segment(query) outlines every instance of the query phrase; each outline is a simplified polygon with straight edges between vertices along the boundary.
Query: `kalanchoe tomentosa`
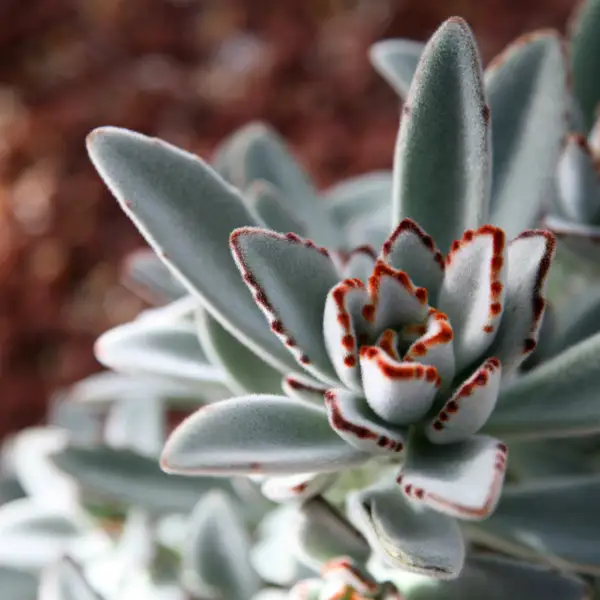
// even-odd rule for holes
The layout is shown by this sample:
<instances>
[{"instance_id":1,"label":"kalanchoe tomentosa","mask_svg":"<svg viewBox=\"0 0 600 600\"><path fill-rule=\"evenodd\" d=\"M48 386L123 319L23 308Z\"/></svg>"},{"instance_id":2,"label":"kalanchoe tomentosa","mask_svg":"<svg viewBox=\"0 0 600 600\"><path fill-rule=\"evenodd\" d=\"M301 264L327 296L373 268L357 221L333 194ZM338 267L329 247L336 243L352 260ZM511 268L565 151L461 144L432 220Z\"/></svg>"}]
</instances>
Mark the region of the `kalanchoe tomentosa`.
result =
<instances>
[{"instance_id":1,"label":"kalanchoe tomentosa","mask_svg":"<svg viewBox=\"0 0 600 600\"><path fill-rule=\"evenodd\" d=\"M591 403L597 340L590 340L523 374L519 366L536 345L545 305L544 286L554 247L552 235L540 230L521 232L535 221L566 122L552 118L565 113L565 79L559 40L554 34L539 34L515 44L487 79L484 89L478 55L469 30L460 19L450 19L425 46L403 110L393 176L353 182L379 192L391 186L388 200L373 200L374 214L362 207L354 224L342 210L318 222L324 210L302 178L266 129L252 128L223 147L215 165L227 180L245 189L243 195L199 159L157 140L109 127L93 133L88 141L91 158L125 210L160 257L192 295L192 303L173 321L149 315L102 337L96 350L104 364L129 372L157 370L195 386L218 380L241 396L205 406L176 430L163 451L163 467L186 474L247 475L261 480L263 492L272 499L306 501L320 494L348 500L348 516L376 556L390 564L445 579L458 576L466 550L454 515L478 521L489 514L498 498L506 465L503 443L484 434L562 436L598 428L599 414ZM471 525L483 538L517 537L522 529L520 508L525 500L564 497L564 490L549 487L529 495L511 491L498 507L499 518ZM561 555L580 564L588 552L544 537L550 548L561 546ZM518 126L533 121L549 135L542 144ZM563 394L577 384L576 409L564 408ZM546 514L531 516L533 532L544 534ZM491 178L490 127L500 124L494 135L494 174ZM223 369L201 369L193 362L209 359ZM379 254L369 247L353 248L357 242L384 244ZM191 314L197 308L199 347ZM162 290L177 297L181 291L166 284ZM514 82L531 80L537 85L522 89ZM540 173L531 167L544 151Z\"/></svg>"}]
</instances>

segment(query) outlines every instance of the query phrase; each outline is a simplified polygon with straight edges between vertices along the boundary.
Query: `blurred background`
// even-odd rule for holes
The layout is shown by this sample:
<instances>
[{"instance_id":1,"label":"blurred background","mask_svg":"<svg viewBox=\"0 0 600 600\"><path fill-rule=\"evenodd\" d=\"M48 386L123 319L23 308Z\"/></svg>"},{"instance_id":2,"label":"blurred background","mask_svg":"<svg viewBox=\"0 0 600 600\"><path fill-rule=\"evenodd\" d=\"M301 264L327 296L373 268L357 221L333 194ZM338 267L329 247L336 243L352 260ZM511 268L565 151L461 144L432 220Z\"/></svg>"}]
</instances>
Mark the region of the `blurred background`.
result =
<instances>
[{"instance_id":1,"label":"blurred background","mask_svg":"<svg viewBox=\"0 0 600 600\"><path fill-rule=\"evenodd\" d=\"M208 159L219 140L250 119L265 119L281 132L321 188L349 175L391 166L393 145L398 125L398 99L367 63L367 47L377 39L398 36L425 40L447 16L462 15L474 29L485 63L522 32L553 26L563 32L575 0L0 0L0 435L42 420L50 391L100 369L92 354L92 342L101 331L132 318L145 306L119 284L120 264L125 255L144 243L111 198L87 159L83 139L92 128L110 123L161 137Z\"/></svg>"}]
</instances>

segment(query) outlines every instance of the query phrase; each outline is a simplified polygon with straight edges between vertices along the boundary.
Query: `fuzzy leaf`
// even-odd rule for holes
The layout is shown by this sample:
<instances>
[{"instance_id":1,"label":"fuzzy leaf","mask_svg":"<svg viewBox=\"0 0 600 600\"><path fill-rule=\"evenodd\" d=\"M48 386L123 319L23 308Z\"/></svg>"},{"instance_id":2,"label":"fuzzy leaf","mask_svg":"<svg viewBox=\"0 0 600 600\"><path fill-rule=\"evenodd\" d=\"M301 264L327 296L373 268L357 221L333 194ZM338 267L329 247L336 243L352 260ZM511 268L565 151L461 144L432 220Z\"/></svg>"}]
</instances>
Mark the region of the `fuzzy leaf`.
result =
<instances>
[{"instance_id":1,"label":"fuzzy leaf","mask_svg":"<svg viewBox=\"0 0 600 600\"><path fill-rule=\"evenodd\" d=\"M500 361L492 358L485 361L455 392L428 424L425 430L426 437L433 443L444 444L461 441L476 433L487 421L495 406L499 391L502 371Z\"/></svg>"},{"instance_id":2,"label":"fuzzy leaf","mask_svg":"<svg viewBox=\"0 0 600 600\"><path fill-rule=\"evenodd\" d=\"M195 504L201 494L212 488L229 488L228 483L222 479L212 478L193 479L169 476L161 471L155 459L149 459L127 451L115 450L105 447L87 448L71 446L53 456L53 461L61 471L73 477L84 492L104 500L124 505L137 505L154 514L162 514L172 512L186 512Z\"/></svg>"},{"instance_id":3,"label":"fuzzy leaf","mask_svg":"<svg viewBox=\"0 0 600 600\"><path fill-rule=\"evenodd\" d=\"M156 323L152 320L143 318L121 325L106 332L99 337L95 345L95 356L105 366L123 373L138 375L149 375L166 377L184 381L189 384L200 385L205 383L223 384L225 378L221 369L207 363L199 342L194 323Z\"/></svg>"},{"instance_id":4,"label":"fuzzy leaf","mask_svg":"<svg viewBox=\"0 0 600 600\"><path fill-rule=\"evenodd\" d=\"M423 43L405 39L391 39L377 42L369 48L369 57L372 65L396 92L402 98L406 98L421 55L425 47Z\"/></svg>"},{"instance_id":5,"label":"fuzzy leaf","mask_svg":"<svg viewBox=\"0 0 600 600\"><path fill-rule=\"evenodd\" d=\"M346 261L341 270L341 279L352 279L356 278L362 281L367 281L375 268L376 254L370 246L359 246L347 254Z\"/></svg>"},{"instance_id":6,"label":"fuzzy leaf","mask_svg":"<svg viewBox=\"0 0 600 600\"><path fill-rule=\"evenodd\" d=\"M122 274L123 283L132 291L153 304L162 304L178 300L187 295L187 291L171 273L165 265L151 249L143 249L132 253L127 257Z\"/></svg>"},{"instance_id":7,"label":"fuzzy leaf","mask_svg":"<svg viewBox=\"0 0 600 600\"><path fill-rule=\"evenodd\" d=\"M528 230L509 242L506 252L507 273L504 280L505 293L502 317L496 336L489 352L501 361L505 375L520 366L535 348L544 314L546 281L555 250L555 237L548 232L541 230Z\"/></svg>"},{"instance_id":8,"label":"fuzzy leaf","mask_svg":"<svg viewBox=\"0 0 600 600\"><path fill-rule=\"evenodd\" d=\"M190 591L203 596L209 592L233 600L245 600L260 589L260 580L249 562L250 540L243 523L235 510L235 506L226 494L219 491L210 491L199 501L191 515L183 552L183 572L184 584Z\"/></svg>"},{"instance_id":9,"label":"fuzzy leaf","mask_svg":"<svg viewBox=\"0 0 600 600\"><path fill-rule=\"evenodd\" d=\"M473 538L517 556L540 559L555 567L598 575L600 571L600 547L596 542L600 537L600 524L595 516L600 498L600 479L597 475L590 477L563 477L506 489L493 517L473 528Z\"/></svg>"},{"instance_id":10,"label":"fuzzy leaf","mask_svg":"<svg viewBox=\"0 0 600 600\"><path fill-rule=\"evenodd\" d=\"M245 190L255 181L262 180L272 185L279 191L281 199L289 213L307 227L306 234L321 244L327 244L335 247L339 245L339 236L331 218L320 204L315 189L306 175L289 152L280 136L270 127L264 123L254 122L238 130L225 142L217 153L217 163L222 167L228 165L227 173L231 182L241 190Z\"/></svg>"},{"instance_id":11,"label":"fuzzy leaf","mask_svg":"<svg viewBox=\"0 0 600 600\"><path fill-rule=\"evenodd\" d=\"M596 0L586 0L580 3L580 8L576 13L570 28L571 46L570 51L574 93L582 110L586 129L590 129L595 121L598 104L600 100L600 83L597 76L600 71L600 39L597 34L600 23L600 2Z\"/></svg>"},{"instance_id":12,"label":"fuzzy leaf","mask_svg":"<svg viewBox=\"0 0 600 600\"><path fill-rule=\"evenodd\" d=\"M566 218L576 223L596 223L600 214L600 178L592 151L584 137L573 133L567 139L558 167L558 188L560 196L560 209Z\"/></svg>"},{"instance_id":13,"label":"fuzzy leaf","mask_svg":"<svg viewBox=\"0 0 600 600\"><path fill-rule=\"evenodd\" d=\"M419 363L413 362L400 362L391 357L380 348L373 346L361 347L361 367L364 391L369 407L384 421L396 425L409 425L424 417L430 409L440 384L440 379L435 367L426 367Z\"/></svg>"},{"instance_id":14,"label":"fuzzy leaf","mask_svg":"<svg viewBox=\"0 0 600 600\"><path fill-rule=\"evenodd\" d=\"M465 548L461 533L455 520L447 516L410 502L400 492L397 488L388 488L380 485L348 495L348 513L353 523L367 539L372 548L392 566L441 579L452 579L458 576L463 565L465 553Z\"/></svg>"},{"instance_id":15,"label":"fuzzy leaf","mask_svg":"<svg viewBox=\"0 0 600 600\"><path fill-rule=\"evenodd\" d=\"M556 600L587 600L589 589L583 581L573 575L556 572L556 570L494 556L475 555L468 560L459 578L455 580L439 582L425 581L413 585L403 597L407 600L490 600L529 600L545 598Z\"/></svg>"},{"instance_id":16,"label":"fuzzy leaf","mask_svg":"<svg viewBox=\"0 0 600 600\"><path fill-rule=\"evenodd\" d=\"M323 313L328 292L339 280L336 269L326 249L317 247L311 242L290 234L283 236L271 231L252 228L243 228L234 231L231 236L231 248L238 267L256 301L268 320L272 330L305 369L325 381L334 383L337 379L326 349L323 337Z\"/></svg>"},{"instance_id":17,"label":"fuzzy leaf","mask_svg":"<svg viewBox=\"0 0 600 600\"><path fill-rule=\"evenodd\" d=\"M505 235L500 229L487 225L475 231L466 231L461 240L455 242L446 260L446 270L438 301L438 309L448 316L453 332L453 349L458 372L479 358L492 342L496 334L504 306L506 271L504 267L505 257Z\"/></svg>"},{"instance_id":18,"label":"fuzzy leaf","mask_svg":"<svg viewBox=\"0 0 600 600\"><path fill-rule=\"evenodd\" d=\"M330 472L361 463L368 459L369 455L354 449L339 437L329 426L325 413L318 408L282 396L256 395L225 400L201 409L181 424L173 433L164 448L161 462L163 469L169 472L188 474L289 474L311 472Z\"/></svg>"},{"instance_id":19,"label":"fuzzy leaf","mask_svg":"<svg viewBox=\"0 0 600 600\"><path fill-rule=\"evenodd\" d=\"M409 446L407 457L397 481L401 484L403 493L409 498L423 502L437 510L458 518L473 520L486 519L493 511L500 496L505 475L507 447L496 439L485 436L472 436L465 441L446 445L436 445L428 443L414 443Z\"/></svg>"},{"instance_id":20,"label":"fuzzy leaf","mask_svg":"<svg viewBox=\"0 0 600 600\"><path fill-rule=\"evenodd\" d=\"M493 172L490 222L503 229L508 237L514 237L524 229L535 224L554 177L556 166L568 125L565 116L568 110L567 67L560 37L555 31L537 31L518 38L495 59L485 71L485 81L490 105L493 148Z\"/></svg>"},{"instance_id":21,"label":"fuzzy leaf","mask_svg":"<svg viewBox=\"0 0 600 600\"><path fill-rule=\"evenodd\" d=\"M363 396L344 389L330 389L325 394L325 402L331 427L346 441L361 450L372 453L393 455L402 451L406 441L408 430L393 427L374 413Z\"/></svg>"},{"instance_id":22,"label":"fuzzy leaf","mask_svg":"<svg viewBox=\"0 0 600 600\"><path fill-rule=\"evenodd\" d=\"M428 42L423 52L404 107L395 156L394 206L392 228L403 218L411 218L432 236L440 250L445 253L464 230L478 226L486 218L489 198L490 172L488 114L484 98L480 61L471 31L462 19L452 17L442 25Z\"/></svg>"},{"instance_id":23,"label":"fuzzy leaf","mask_svg":"<svg viewBox=\"0 0 600 600\"><path fill-rule=\"evenodd\" d=\"M596 334L566 350L510 383L501 391L499 401L484 430L485 431L503 438L538 438L567 437L600 431L600 404L597 400L598 386L598 374L600 367L600 334Z\"/></svg>"},{"instance_id":24,"label":"fuzzy leaf","mask_svg":"<svg viewBox=\"0 0 600 600\"><path fill-rule=\"evenodd\" d=\"M324 203L332 215L333 219L341 226L345 226L354 219L363 219L367 218L379 209L387 207L389 211L392 195L392 173L387 171L376 171L348 178L329 188L324 195Z\"/></svg>"},{"instance_id":25,"label":"fuzzy leaf","mask_svg":"<svg viewBox=\"0 0 600 600\"><path fill-rule=\"evenodd\" d=\"M435 245L434 239L424 231L411 219L404 219L384 243L380 258L395 269L406 272L416 286L421 286L427 289L430 304L435 306L439 290L442 284L445 269L444 258Z\"/></svg>"},{"instance_id":26,"label":"fuzzy leaf","mask_svg":"<svg viewBox=\"0 0 600 600\"><path fill-rule=\"evenodd\" d=\"M95 130L88 138L88 150L93 163L123 209L163 261L178 274L187 289L199 297L216 318L233 334L275 365L291 368L294 362L272 335L247 291L231 258L228 246L229 235L235 228L256 224L239 193L224 181L200 159L164 142L122 129L108 127Z\"/></svg>"},{"instance_id":27,"label":"fuzzy leaf","mask_svg":"<svg viewBox=\"0 0 600 600\"><path fill-rule=\"evenodd\" d=\"M281 393L281 374L242 344L224 328L206 311L198 309L197 316L198 335L204 351L209 358L210 363L221 368L225 376L229 389L239 395L250 393Z\"/></svg>"}]
</instances>

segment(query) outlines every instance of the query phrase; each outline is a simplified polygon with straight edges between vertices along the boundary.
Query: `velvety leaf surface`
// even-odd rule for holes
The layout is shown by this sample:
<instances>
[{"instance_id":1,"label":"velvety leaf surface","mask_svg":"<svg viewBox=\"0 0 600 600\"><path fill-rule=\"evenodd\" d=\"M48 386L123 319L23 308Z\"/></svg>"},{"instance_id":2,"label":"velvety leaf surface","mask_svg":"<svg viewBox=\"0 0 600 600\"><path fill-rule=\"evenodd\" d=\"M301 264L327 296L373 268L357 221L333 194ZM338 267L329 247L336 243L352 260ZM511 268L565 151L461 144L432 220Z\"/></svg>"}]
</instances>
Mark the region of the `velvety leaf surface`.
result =
<instances>
[{"instance_id":1,"label":"velvety leaf surface","mask_svg":"<svg viewBox=\"0 0 600 600\"><path fill-rule=\"evenodd\" d=\"M507 48L490 64L485 73L486 90L490 106L493 150L493 169L491 211L490 222L503 229L508 237L514 237L524 229L533 226L542 209L556 170L556 166L568 125L565 116L568 110L567 67L561 40L556 31L538 31L521 36Z\"/></svg>"},{"instance_id":2,"label":"velvety leaf surface","mask_svg":"<svg viewBox=\"0 0 600 600\"><path fill-rule=\"evenodd\" d=\"M489 353L500 360L505 375L519 367L536 347L539 333L544 315L546 282L555 250L555 238L549 232L541 230L527 230L509 242L506 252L507 273L505 279L505 294L502 318Z\"/></svg>"},{"instance_id":3,"label":"velvety leaf surface","mask_svg":"<svg viewBox=\"0 0 600 600\"><path fill-rule=\"evenodd\" d=\"M600 404L597 400L598 380L598 373L600 369L600 334L596 334L566 350L510 383L501 391L499 401L484 430L503 439L511 437L523 438L566 437L594 432L600 430Z\"/></svg>"},{"instance_id":4,"label":"velvety leaf surface","mask_svg":"<svg viewBox=\"0 0 600 600\"><path fill-rule=\"evenodd\" d=\"M600 84L597 75L600 70L600 40L597 34L600 22L600 2L596 0L587 0L580 4L580 8L576 14L571 25L570 38L571 36L570 52L574 94L583 112L585 125L587 129L591 128L595 120L597 106L600 99Z\"/></svg>"},{"instance_id":5,"label":"velvety leaf surface","mask_svg":"<svg viewBox=\"0 0 600 600\"><path fill-rule=\"evenodd\" d=\"M226 383L230 390L236 394L259 393L281 393L281 373L273 368L242 344L224 328L207 311L198 310L196 319L199 338L204 351L209 358L211 364L221 367L225 377Z\"/></svg>"},{"instance_id":6,"label":"velvety leaf surface","mask_svg":"<svg viewBox=\"0 0 600 600\"><path fill-rule=\"evenodd\" d=\"M453 240L459 238L466 229L474 228L484 221L488 211L490 168L488 122L489 116L484 97L480 61L471 31L462 19L452 18L445 22L427 43L422 55L405 103L395 155L393 227L403 218L409 217L431 235L442 252L447 252Z\"/></svg>"},{"instance_id":7,"label":"velvety leaf surface","mask_svg":"<svg viewBox=\"0 0 600 600\"><path fill-rule=\"evenodd\" d=\"M127 505L137 505L155 514L162 514L172 512L186 512L193 506L201 495L211 488L229 488L228 481L216 478L191 479L167 475L160 470L157 460L143 457L130 452L110 449L106 447L92 448L80 448L72 446L54 455L53 460L60 470L73 477L84 492L104 500Z\"/></svg>"},{"instance_id":8,"label":"velvety leaf surface","mask_svg":"<svg viewBox=\"0 0 600 600\"><path fill-rule=\"evenodd\" d=\"M463 384L459 386L449 400L445 402L441 409L429 422L425 430L425 434L430 441L437 444L445 444L461 441L476 433L487 421L495 406L500 386L502 369L499 360L491 358L485 361Z\"/></svg>"},{"instance_id":9,"label":"velvety leaf surface","mask_svg":"<svg viewBox=\"0 0 600 600\"><path fill-rule=\"evenodd\" d=\"M492 437L476 435L464 441L446 445L437 445L416 441L410 444L406 460L401 469L401 473L397 480L403 492L407 497L424 503L437 510L458 518L470 520L486 519L493 511L500 496L505 475L507 447Z\"/></svg>"},{"instance_id":10,"label":"velvety leaf surface","mask_svg":"<svg viewBox=\"0 0 600 600\"><path fill-rule=\"evenodd\" d=\"M231 499L225 494L219 491L212 491L207 493L198 503L191 515L183 552L183 578L187 588L201 596L210 590L219 595L232 600L245 600L260 589L260 580L249 562L250 539Z\"/></svg>"},{"instance_id":11,"label":"velvety leaf surface","mask_svg":"<svg viewBox=\"0 0 600 600\"><path fill-rule=\"evenodd\" d=\"M318 408L283 396L257 395L234 398L205 407L184 421L172 434L164 448L161 462L163 469L169 472L188 474L288 474L308 472L327 472L340 470L365 461L369 455L355 449L339 437L329 426L325 413Z\"/></svg>"},{"instance_id":12,"label":"velvety leaf surface","mask_svg":"<svg viewBox=\"0 0 600 600\"><path fill-rule=\"evenodd\" d=\"M466 367L486 350L494 340L504 307L506 271L505 264L505 236L501 229L487 225L473 231L466 231L461 239L456 241L446 259L446 269L438 300L437 308L448 316L453 332L453 347L457 372Z\"/></svg>"},{"instance_id":13,"label":"velvety leaf surface","mask_svg":"<svg viewBox=\"0 0 600 600\"><path fill-rule=\"evenodd\" d=\"M411 502L404 497L396 487L386 487L380 485L348 495L348 513L352 521L367 539L372 548L390 564L395 567L441 579L451 579L458 576L464 561L465 549L461 533L455 520L447 516Z\"/></svg>"},{"instance_id":14,"label":"velvety leaf surface","mask_svg":"<svg viewBox=\"0 0 600 600\"><path fill-rule=\"evenodd\" d=\"M323 313L328 292L340 280L335 267L326 249L318 247L310 241L291 234L283 236L271 231L254 228L243 228L233 231L230 241L232 252L241 274L274 333L297 360L303 368L326 381L336 382L336 375L328 355L323 336Z\"/></svg>"},{"instance_id":15,"label":"velvety leaf surface","mask_svg":"<svg viewBox=\"0 0 600 600\"><path fill-rule=\"evenodd\" d=\"M406 98L421 55L425 47L422 43L406 39L391 39L377 42L370 47L369 57L373 66L398 94L402 98Z\"/></svg>"},{"instance_id":16,"label":"velvety leaf surface","mask_svg":"<svg viewBox=\"0 0 600 600\"><path fill-rule=\"evenodd\" d=\"M598 575L600 571L600 547L597 542L600 537L599 523L595 517L600 499L600 480L597 476L585 477L563 477L506 489L494 515L488 520L477 525L473 532L475 539L479 539L492 546L519 556L532 557L559 568L565 568Z\"/></svg>"},{"instance_id":17,"label":"velvety leaf surface","mask_svg":"<svg viewBox=\"0 0 600 600\"><path fill-rule=\"evenodd\" d=\"M275 364L293 366L293 361L270 332L241 279L229 252L228 242L231 231L239 227L257 224L239 193L219 177L206 163L194 156L164 142L122 129L108 127L95 130L88 138L88 150L93 163L123 209L159 256L174 270L192 293L196 294L228 330Z\"/></svg>"}]
</instances>

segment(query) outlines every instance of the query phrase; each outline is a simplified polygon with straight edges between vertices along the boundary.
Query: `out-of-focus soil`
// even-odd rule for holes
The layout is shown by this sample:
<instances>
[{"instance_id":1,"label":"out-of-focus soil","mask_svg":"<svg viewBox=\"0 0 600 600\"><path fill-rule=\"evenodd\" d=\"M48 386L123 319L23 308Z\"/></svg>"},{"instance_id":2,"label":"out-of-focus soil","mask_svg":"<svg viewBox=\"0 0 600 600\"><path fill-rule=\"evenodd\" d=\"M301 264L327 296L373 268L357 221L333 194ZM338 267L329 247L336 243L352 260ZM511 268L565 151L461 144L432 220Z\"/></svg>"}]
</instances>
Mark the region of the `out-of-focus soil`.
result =
<instances>
[{"instance_id":1,"label":"out-of-focus soil","mask_svg":"<svg viewBox=\"0 0 600 600\"><path fill-rule=\"evenodd\" d=\"M390 165L398 123L398 99L371 69L365 53L375 39L398 36L425 40L447 16L463 15L474 29L486 62L520 33L542 27L563 29L574 0L155 0L0 0L0 431L0 435L42 420L50 391L99 369L92 355L92 341L102 330L133 317L143 305L119 284L119 263L125 254L143 243L103 186L90 165L84 149L84 138L93 127L110 124L157 135L208 158L218 140L251 119L269 120L288 139L298 157L320 186L326 186L345 176Z\"/></svg>"}]
</instances>

